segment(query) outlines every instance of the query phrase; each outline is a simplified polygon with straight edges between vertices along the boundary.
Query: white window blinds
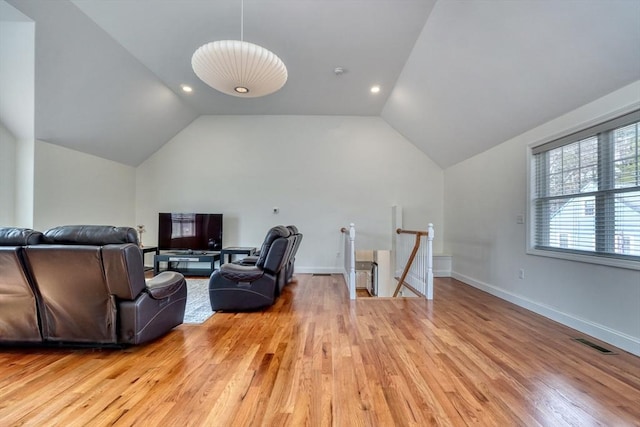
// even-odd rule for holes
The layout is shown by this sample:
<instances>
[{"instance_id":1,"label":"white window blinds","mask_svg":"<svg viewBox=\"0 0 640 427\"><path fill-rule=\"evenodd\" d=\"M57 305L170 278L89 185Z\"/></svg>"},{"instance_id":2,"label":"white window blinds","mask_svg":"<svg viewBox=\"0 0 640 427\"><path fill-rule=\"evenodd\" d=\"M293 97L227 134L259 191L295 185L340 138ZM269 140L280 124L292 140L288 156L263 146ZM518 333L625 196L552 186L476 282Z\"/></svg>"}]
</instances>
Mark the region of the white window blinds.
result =
<instances>
[{"instance_id":1,"label":"white window blinds","mask_svg":"<svg viewBox=\"0 0 640 427\"><path fill-rule=\"evenodd\" d=\"M533 152L533 237L535 249L609 257L640 261L640 110L534 148Z\"/></svg>"}]
</instances>

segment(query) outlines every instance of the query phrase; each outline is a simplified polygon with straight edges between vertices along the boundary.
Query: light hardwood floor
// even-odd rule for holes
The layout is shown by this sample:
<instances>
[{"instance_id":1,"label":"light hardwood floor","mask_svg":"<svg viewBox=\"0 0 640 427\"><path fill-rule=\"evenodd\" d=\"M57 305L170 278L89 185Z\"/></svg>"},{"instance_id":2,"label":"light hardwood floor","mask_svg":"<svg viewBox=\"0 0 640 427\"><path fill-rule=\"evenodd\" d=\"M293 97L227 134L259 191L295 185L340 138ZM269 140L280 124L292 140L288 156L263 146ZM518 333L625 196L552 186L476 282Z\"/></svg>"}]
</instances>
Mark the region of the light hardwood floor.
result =
<instances>
[{"instance_id":1,"label":"light hardwood floor","mask_svg":"<svg viewBox=\"0 0 640 427\"><path fill-rule=\"evenodd\" d=\"M299 275L270 310L254 313L217 313L203 325L182 325L153 344L121 350L0 349L0 426L28 425L37 426L135 425L140 426L451 426L589 426L596 425L621 426L640 425L640 358L616 349L618 355L604 355L571 339L582 334L451 279L436 279L434 300L365 298L349 302L342 277Z\"/></svg>"}]
</instances>

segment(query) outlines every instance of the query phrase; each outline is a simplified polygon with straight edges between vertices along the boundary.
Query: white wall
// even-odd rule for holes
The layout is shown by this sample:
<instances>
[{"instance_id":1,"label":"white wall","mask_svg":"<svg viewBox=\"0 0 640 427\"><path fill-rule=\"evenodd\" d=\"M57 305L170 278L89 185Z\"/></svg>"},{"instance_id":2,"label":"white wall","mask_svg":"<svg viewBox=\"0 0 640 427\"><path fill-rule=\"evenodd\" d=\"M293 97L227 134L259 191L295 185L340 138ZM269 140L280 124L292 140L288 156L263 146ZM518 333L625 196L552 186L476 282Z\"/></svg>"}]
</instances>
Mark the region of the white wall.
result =
<instances>
[{"instance_id":1,"label":"white wall","mask_svg":"<svg viewBox=\"0 0 640 427\"><path fill-rule=\"evenodd\" d=\"M16 171L15 167L16 157L16 141L13 135L0 123L0 226L14 226L15 208L15 179Z\"/></svg>"},{"instance_id":2,"label":"white wall","mask_svg":"<svg viewBox=\"0 0 640 427\"><path fill-rule=\"evenodd\" d=\"M34 135L35 52L35 23L4 1L0 0L0 118L5 126L18 140L34 140Z\"/></svg>"},{"instance_id":3,"label":"white wall","mask_svg":"<svg viewBox=\"0 0 640 427\"><path fill-rule=\"evenodd\" d=\"M35 183L34 228L42 231L54 226L69 224L99 224L121 226L135 226L135 168L37 140L35 146Z\"/></svg>"},{"instance_id":4,"label":"white wall","mask_svg":"<svg viewBox=\"0 0 640 427\"><path fill-rule=\"evenodd\" d=\"M207 212L224 214L224 245L260 245L268 228L277 224L296 224L305 236L297 256L297 270L321 272L340 271L338 252L343 250L339 228L355 222L361 249L390 249L391 206L398 204L404 207L404 223L407 227L424 228L431 221L439 228L442 224L443 173L441 169L378 117L301 116L201 116L137 168L136 223L144 224L148 231L145 242L153 243L157 237L157 212ZM273 206L281 208L278 216L272 213ZM442 234L435 247L442 246Z\"/></svg>"},{"instance_id":5,"label":"white wall","mask_svg":"<svg viewBox=\"0 0 640 427\"><path fill-rule=\"evenodd\" d=\"M523 134L496 147L445 170L445 251L453 255L453 276L466 282L634 353L640 355L640 271L561 260L526 254L526 226L516 223L516 217L527 212L527 147L578 128L591 121L623 109L640 101L640 85L639 81ZM525 271L525 279L518 279L518 273L522 267Z\"/></svg>"},{"instance_id":6,"label":"white wall","mask_svg":"<svg viewBox=\"0 0 640 427\"><path fill-rule=\"evenodd\" d=\"M19 227L32 228L34 224L34 163L35 141L32 139L26 139L16 141L16 173L15 178L16 182L15 189L15 206L14 225Z\"/></svg>"},{"instance_id":7,"label":"white wall","mask_svg":"<svg viewBox=\"0 0 640 427\"><path fill-rule=\"evenodd\" d=\"M2 172L2 186L0 201L7 202L0 214L0 222L15 226L33 227L33 190L34 114L35 41L35 23L4 1L0 1L0 120L14 138L12 150L5 133L0 139L3 139L0 166L4 166L9 160L14 164Z\"/></svg>"}]
</instances>

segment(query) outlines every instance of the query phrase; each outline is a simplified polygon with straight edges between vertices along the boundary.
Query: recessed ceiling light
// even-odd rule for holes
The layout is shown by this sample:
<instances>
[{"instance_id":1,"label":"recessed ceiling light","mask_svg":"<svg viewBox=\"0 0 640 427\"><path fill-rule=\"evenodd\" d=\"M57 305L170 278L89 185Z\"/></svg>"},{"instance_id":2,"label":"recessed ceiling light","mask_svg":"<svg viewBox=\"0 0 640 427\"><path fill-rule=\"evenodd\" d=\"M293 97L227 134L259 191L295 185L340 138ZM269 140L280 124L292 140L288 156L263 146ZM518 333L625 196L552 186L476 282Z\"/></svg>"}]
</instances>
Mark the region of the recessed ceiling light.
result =
<instances>
[{"instance_id":1,"label":"recessed ceiling light","mask_svg":"<svg viewBox=\"0 0 640 427\"><path fill-rule=\"evenodd\" d=\"M376 85L372 86L370 90L372 94L373 93L379 93L381 89L379 85Z\"/></svg>"},{"instance_id":2,"label":"recessed ceiling light","mask_svg":"<svg viewBox=\"0 0 640 427\"><path fill-rule=\"evenodd\" d=\"M183 92L190 93L193 91L192 87L183 84L181 87L183 91Z\"/></svg>"}]
</instances>

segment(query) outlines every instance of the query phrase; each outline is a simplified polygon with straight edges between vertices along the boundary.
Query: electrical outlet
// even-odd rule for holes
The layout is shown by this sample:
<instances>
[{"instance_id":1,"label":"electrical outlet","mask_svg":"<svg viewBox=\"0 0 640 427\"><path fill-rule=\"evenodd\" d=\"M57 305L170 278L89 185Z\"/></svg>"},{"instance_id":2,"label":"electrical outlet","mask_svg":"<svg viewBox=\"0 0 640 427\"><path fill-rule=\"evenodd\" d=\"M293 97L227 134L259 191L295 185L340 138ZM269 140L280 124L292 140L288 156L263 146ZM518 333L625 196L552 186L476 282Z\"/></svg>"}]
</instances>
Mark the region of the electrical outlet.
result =
<instances>
[{"instance_id":1,"label":"electrical outlet","mask_svg":"<svg viewBox=\"0 0 640 427\"><path fill-rule=\"evenodd\" d=\"M519 272L519 279L524 279L525 277L525 273L524 269L520 269Z\"/></svg>"},{"instance_id":2,"label":"electrical outlet","mask_svg":"<svg viewBox=\"0 0 640 427\"><path fill-rule=\"evenodd\" d=\"M524 215L521 214L516 216L516 223L519 224L524 224Z\"/></svg>"}]
</instances>

